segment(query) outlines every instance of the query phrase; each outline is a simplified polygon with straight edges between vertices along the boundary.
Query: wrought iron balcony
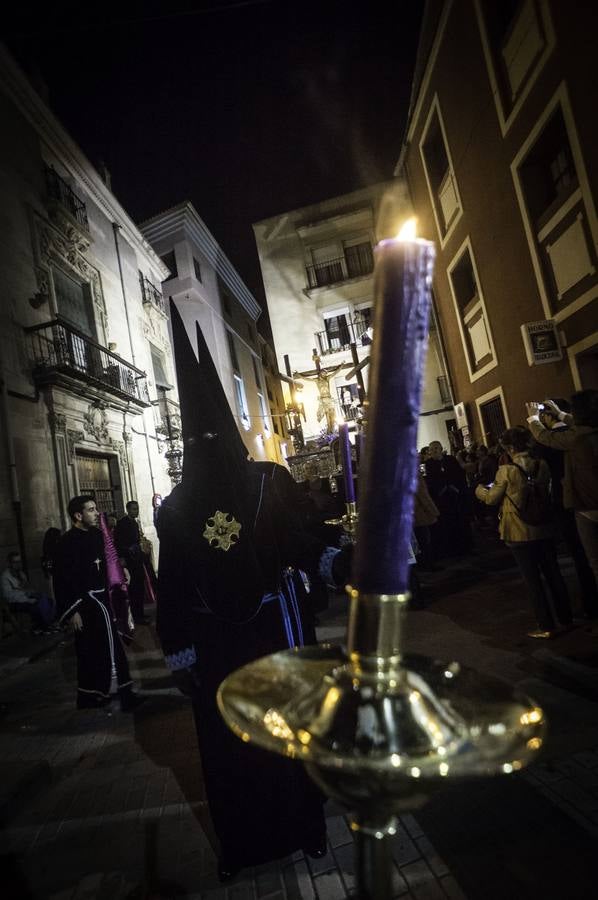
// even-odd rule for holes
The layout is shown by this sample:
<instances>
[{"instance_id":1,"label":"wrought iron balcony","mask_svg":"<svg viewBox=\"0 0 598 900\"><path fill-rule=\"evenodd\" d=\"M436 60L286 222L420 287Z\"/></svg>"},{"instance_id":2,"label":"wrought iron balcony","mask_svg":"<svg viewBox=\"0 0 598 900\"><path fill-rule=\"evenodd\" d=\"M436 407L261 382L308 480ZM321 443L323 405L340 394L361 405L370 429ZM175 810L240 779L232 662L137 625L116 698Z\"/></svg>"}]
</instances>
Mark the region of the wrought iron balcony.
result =
<instances>
[{"instance_id":1,"label":"wrought iron balcony","mask_svg":"<svg viewBox=\"0 0 598 900\"><path fill-rule=\"evenodd\" d=\"M75 328L58 316L55 320L25 329L28 343L29 357L33 365L33 375L37 384L51 384L65 376L93 385L126 400L132 400L140 406L150 406L146 377L146 373L138 369Z\"/></svg>"},{"instance_id":2,"label":"wrought iron balcony","mask_svg":"<svg viewBox=\"0 0 598 900\"><path fill-rule=\"evenodd\" d=\"M139 276L143 302L151 304L157 308L163 313L166 314L166 310L164 298L161 291L153 285L151 281L139 271Z\"/></svg>"},{"instance_id":3,"label":"wrought iron balcony","mask_svg":"<svg viewBox=\"0 0 598 900\"><path fill-rule=\"evenodd\" d=\"M357 321L353 320L339 325L336 331L323 331L315 334L320 357L322 356L341 351L349 350L351 343L355 343L359 347L368 345L371 341L367 333L368 324L364 321Z\"/></svg>"},{"instance_id":4,"label":"wrought iron balcony","mask_svg":"<svg viewBox=\"0 0 598 900\"><path fill-rule=\"evenodd\" d=\"M344 256L306 266L307 282L307 290L334 284L370 274L373 270L374 265L372 248L369 242L355 246L347 248Z\"/></svg>"},{"instance_id":5,"label":"wrought iron balcony","mask_svg":"<svg viewBox=\"0 0 598 900\"><path fill-rule=\"evenodd\" d=\"M47 191L50 199L60 204L62 208L68 212L79 226L89 233L89 226L85 204L75 193L67 182L52 168L47 166L45 170Z\"/></svg>"}]
</instances>

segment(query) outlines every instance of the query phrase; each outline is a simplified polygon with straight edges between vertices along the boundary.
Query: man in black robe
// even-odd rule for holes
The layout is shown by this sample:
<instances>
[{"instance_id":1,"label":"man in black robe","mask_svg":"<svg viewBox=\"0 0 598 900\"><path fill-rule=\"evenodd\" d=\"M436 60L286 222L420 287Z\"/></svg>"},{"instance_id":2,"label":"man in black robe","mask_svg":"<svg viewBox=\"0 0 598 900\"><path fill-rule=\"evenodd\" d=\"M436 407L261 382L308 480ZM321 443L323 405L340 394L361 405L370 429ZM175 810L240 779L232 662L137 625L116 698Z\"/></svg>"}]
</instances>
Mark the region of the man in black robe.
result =
<instances>
[{"instance_id":1,"label":"man in black robe","mask_svg":"<svg viewBox=\"0 0 598 900\"><path fill-rule=\"evenodd\" d=\"M450 556L463 555L471 549L471 540L469 502L465 473L455 458L449 454L445 454L440 441L432 441L429 446L429 455L425 462L427 488L432 499L439 511L440 517L433 533L433 539L437 556Z\"/></svg>"},{"instance_id":2,"label":"man in black robe","mask_svg":"<svg viewBox=\"0 0 598 900\"><path fill-rule=\"evenodd\" d=\"M145 585L145 564L141 544L141 530L137 520L139 515L139 503L135 500L131 500L126 505L127 514L118 521L114 531L114 539L122 564L130 572L130 582L128 588L129 600L132 614L135 624L148 624L150 620L144 613Z\"/></svg>"},{"instance_id":3,"label":"man in black robe","mask_svg":"<svg viewBox=\"0 0 598 900\"><path fill-rule=\"evenodd\" d=\"M157 627L167 662L180 688L192 698L210 814L220 843L219 875L224 881L240 869L301 850L320 857L326 850L323 798L307 777L301 765L240 741L227 727L217 711L216 692L223 679L239 667L261 656L316 640L313 628L307 625L293 578L300 569L312 578L341 583L347 563L346 554L324 546L307 533L291 500L297 489L286 469L271 463L250 463L201 331L197 328L198 362L175 305L170 304L185 450L182 481L162 505L158 521L160 548Z\"/></svg>"},{"instance_id":4,"label":"man in black robe","mask_svg":"<svg viewBox=\"0 0 598 900\"><path fill-rule=\"evenodd\" d=\"M55 594L60 622L68 622L74 631L77 660L77 708L99 708L110 703L111 679L115 676L122 711L131 711L138 706L142 699L133 693L128 664L109 603L106 587L106 569L103 537L98 527L99 515L94 499L88 496L76 496L69 501L68 510L73 527L61 537L56 550L53 573Z\"/></svg>"}]
</instances>

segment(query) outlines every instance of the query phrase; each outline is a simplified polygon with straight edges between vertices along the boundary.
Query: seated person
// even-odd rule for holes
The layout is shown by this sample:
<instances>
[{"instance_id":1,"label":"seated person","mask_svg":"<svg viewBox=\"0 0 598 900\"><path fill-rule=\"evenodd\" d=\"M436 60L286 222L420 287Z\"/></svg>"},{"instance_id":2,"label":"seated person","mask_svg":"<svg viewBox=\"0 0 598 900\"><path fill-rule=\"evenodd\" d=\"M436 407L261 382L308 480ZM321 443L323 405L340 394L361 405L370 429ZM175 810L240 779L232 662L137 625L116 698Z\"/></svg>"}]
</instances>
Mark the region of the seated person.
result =
<instances>
[{"instance_id":1,"label":"seated person","mask_svg":"<svg viewBox=\"0 0 598 900\"><path fill-rule=\"evenodd\" d=\"M32 626L34 633L44 632L54 619L54 602L44 594L29 589L27 578L23 570L21 556L17 550L8 554L7 561L8 565L0 577L0 589L2 597L12 612L25 612L31 616Z\"/></svg>"}]
</instances>

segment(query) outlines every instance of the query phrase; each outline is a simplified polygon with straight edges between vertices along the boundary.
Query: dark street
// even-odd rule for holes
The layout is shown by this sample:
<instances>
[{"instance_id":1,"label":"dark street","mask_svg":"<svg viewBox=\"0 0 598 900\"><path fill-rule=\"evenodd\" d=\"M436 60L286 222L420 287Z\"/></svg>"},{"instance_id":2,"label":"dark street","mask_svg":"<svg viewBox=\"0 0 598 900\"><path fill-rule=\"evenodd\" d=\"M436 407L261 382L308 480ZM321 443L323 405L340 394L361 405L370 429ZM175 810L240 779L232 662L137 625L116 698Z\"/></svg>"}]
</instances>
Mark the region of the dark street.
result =
<instances>
[{"instance_id":1,"label":"dark street","mask_svg":"<svg viewBox=\"0 0 598 900\"><path fill-rule=\"evenodd\" d=\"M0 742L3 766L2 815L4 821L3 870L11 875L10 897L46 900L97 898L339 898L350 896L354 883L351 837L343 811L328 802L329 854L316 862L297 856L244 872L227 888L218 885L189 702L173 688L151 626L142 628L129 655L138 688L151 699L133 716L113 712L74 710L74 658L69 638L30 638L26 649L6 638L1 645L4 681L1 699L6 705ZM549 719L549 738L539 762L524 773L493 780L452 785L431 799L426 807L402 818L402 830L394 841L395 896L414 898L588 898L594 893L593 861L598 831L598 767L596 702L598 698L598 638L582 626L551 642L533 642L524 636L532 621L517 574L503 548L486 535L477 553L423 578L423 608L409 614L408 650L470 665L481 672L502 677L527 692L545 708ZM321 617L320 640L343 640L346 600L339 594ZM39 654L31 663L23 664L26 654Z\"/></svg>"}]
</instances>

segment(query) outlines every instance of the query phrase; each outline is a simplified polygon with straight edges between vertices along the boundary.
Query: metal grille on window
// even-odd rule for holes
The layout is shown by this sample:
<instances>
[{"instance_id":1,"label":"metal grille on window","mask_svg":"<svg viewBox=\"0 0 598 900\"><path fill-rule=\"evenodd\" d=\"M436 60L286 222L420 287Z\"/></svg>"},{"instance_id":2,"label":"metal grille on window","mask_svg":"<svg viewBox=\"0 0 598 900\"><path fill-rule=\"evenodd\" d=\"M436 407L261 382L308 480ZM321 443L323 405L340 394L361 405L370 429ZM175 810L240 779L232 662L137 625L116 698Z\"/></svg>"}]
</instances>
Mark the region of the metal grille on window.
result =
<instances>
[{"instance_id":1,"label":"metal grille on window","mask_svg":"<svg viewBox=\"0 0 598 900\"><path fill-rule=\"evenodd\" d=\"M496 397L480 407L484 430L483 439L487 446L491 446L497 443L507 427L503 410L501 399Z\"/></svg>"},{"instance_id":2,"label":"metal grille on window","mask_svg":"<svg viewBox=\"0 0 598 900\"><path fill-rule=\"evenodd\" d=\"M115 488L111 478L109 458L105 457L81 454L77 453L76 458L78 480L80 494L89 495L95 500L98 510L106 512L112 512L117 508L114 494Z\"/></svg>"}]
</instances>

